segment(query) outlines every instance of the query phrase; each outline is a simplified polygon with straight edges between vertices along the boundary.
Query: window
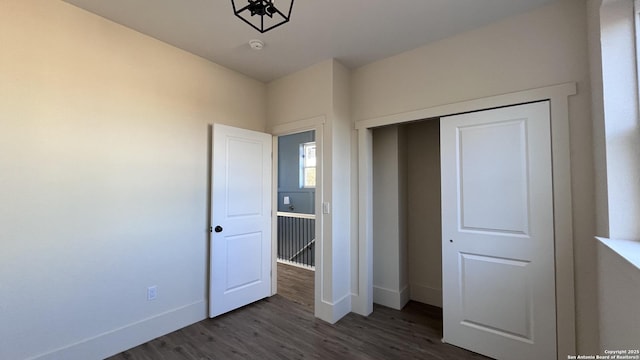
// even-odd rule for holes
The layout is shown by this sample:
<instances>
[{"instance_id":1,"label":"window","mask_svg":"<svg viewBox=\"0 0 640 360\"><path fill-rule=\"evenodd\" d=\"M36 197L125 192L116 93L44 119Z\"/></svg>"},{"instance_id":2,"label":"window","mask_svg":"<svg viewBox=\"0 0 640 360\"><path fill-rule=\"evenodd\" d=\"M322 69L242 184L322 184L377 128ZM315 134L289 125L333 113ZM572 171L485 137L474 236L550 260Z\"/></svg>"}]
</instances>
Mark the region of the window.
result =
<instances>
[{"instance_id":1,"label":"window","mask_svg":"<svg viewBox=\"0 0 640 360\"><path fill-rule=\"evenodd\" d=\"M310 142L301 144L300 149L301 157L300 186L302 188L315 188L316 184L316 146L315 142Z\"/></svg>"},{"instance_id":2,"label":"window","mask_svg":"<svg viewBox=\"0 0 640 360\"><path fill-rule=\"evenodd\" d=\"M594 82L593 89L602 102L602 115L594 115L594 122L600 129L594 133L604 145L596 154L597 168L606 169L606 180L597 185L598 197L605 199L597 211L600 225L598 231L613 239L640 239L640 229L636 220L640 215L640 207L635 199L640 199L640 188L634 180L640 172L637 149L640 144L639 104L638 74L638 13L640 1L634 0L603 1L600 10L600 39L593 39L599 42L601 52L602 90Z\"/></svg>"},{"instance_id":3,"label":"window","mask_svg":"<svg viewBox=\"0 0 640 360\"><path fill-rule=\"evenodd\" d=\"M635 0L634 3L635 40L636 50L636 84L638 88L638 92L639 102L640 104L640 0Z\"/></svg>"}]
</instances>

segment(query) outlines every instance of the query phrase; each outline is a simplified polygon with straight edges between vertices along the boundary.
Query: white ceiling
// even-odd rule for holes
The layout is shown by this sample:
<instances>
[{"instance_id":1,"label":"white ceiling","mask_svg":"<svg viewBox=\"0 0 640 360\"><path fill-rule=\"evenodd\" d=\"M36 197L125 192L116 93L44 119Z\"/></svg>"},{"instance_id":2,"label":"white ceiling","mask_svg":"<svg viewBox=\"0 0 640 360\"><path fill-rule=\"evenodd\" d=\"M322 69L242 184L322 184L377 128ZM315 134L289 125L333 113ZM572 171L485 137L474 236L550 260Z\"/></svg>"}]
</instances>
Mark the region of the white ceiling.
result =
<instances>
[{"instance_id":1,"label":"white ceiling","mask_svg":"<svg viewBox=\"0 0 640 360\"><path fill-rule=\"evenodd\" d=\"M270 81L330 58L335 58L348 67L353 68L475 28L485 25L511 15L527 11L556 0L295 0L290 22L268 32L261 34L234 16L230 0L63 0L65 1L165 42L262 81ZM266 45L262 51L251 50L247 42L252 39L262 39Z\"/></svg>"}]
</instances>

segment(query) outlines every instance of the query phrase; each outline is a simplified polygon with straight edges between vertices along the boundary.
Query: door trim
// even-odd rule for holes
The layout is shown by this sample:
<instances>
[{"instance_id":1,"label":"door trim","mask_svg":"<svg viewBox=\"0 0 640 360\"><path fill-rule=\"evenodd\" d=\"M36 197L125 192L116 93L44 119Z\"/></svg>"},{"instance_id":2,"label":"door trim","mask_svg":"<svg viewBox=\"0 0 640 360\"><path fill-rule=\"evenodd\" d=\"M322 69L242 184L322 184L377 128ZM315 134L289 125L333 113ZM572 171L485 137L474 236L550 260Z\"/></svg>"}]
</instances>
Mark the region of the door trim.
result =
<instances>
[{"instance_id":1,"label":"door trim","mask_svg":"<svg viewBox=\"0 0 640 360\"><path fill-rule=\"evenodd\" d=\"M315 131L316 153L317 162L316 169L315 212L316 216L315 233L316 238L315 247L314 302L314 316L323 319L331 319L330 311L322 301L323 261L323 215L322 211L323 193L323 131L326 120L326 116L322 115L316 117L294 121L284 124L273 126L270 131L273 136L272 165L272 208L277 210L278 200L278 184L277 180L278 172L278 137L308 131ZM272 216L272 283L271 287L272 295L277 294L277 216Z\"/></svg>"},{"instance_id":2,"label":"door trim","mask_svg":"<svg viewBox=\"0 0 640 360\"><path fill-rule=\"evenodd\" d=\"M372 265L373 261L372 208L372 128L387 125L458 114L539 101L550 100L552 164L555 251L557 351L558 359L564 358L568 354L576 354L574 271L570 152L569 119L569 110L568 97L577 94L576 82L562 84L448 104L402 113L356 121L355 126L358 131L359 201L359 233L357 241L358 255L358 270L351 279L359 285L352 298L353 311L363 315L371 314L373 307L373 279Z\"/></svg>"}]
</instances>

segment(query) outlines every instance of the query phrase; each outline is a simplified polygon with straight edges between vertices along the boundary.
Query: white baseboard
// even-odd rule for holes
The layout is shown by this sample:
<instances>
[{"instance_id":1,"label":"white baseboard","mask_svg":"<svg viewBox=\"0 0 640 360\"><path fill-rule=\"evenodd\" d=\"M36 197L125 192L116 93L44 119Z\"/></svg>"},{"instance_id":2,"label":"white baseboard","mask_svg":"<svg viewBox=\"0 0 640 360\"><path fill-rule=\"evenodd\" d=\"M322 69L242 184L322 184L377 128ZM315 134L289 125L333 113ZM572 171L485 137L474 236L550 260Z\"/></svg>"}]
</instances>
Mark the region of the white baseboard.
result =
<instances>
[{"instance_id":1,"label":"white baseboard","mask_svg":"<svg viewBox=\"0 0 640 360\"><path fill-rule=\"evenodd\" d=\"M410 284L410 300L412 300L420 302L439 307L442 307L442 290L420 284Z\"/></svg>"},{"instance_id":2,"label":"white baseboard","mask_svg":"<svg viewBox=\"0 0 640 360\"><path fill-rule=\"evenodd\" d=\"M205 301L199 301L154 316L98 335L31 358L28 360L80 360L103 359L146 342L207 318Z\"/></svg>"},{"instance_id":3,"label":"white baseboard","mask_svg":"<svg viewBox=\"0 0 640 360\"><path fill-rule=\"evenodd\" d=\"M373 310L372 306L365 301L365 294L361 295L353 293L352 292L351 297L352 310L351 311L359 315L365 316L369 316ZM372 299L372 291L370 295L368 293L369 299Z\"/></svg>"},{"instance_id":4,"label":"white baseboard","mask_svg":"<svg viewBox=\"0 0 640 360\"><path fill-rule=\"evenodd\" d=\"M329 323L333 324L352 311L351 294L347 294L341 298L333 303L322 300L320 308L316 308L315 312L315 316Z\"/></svg>"},{"instance_id":5,"label":"white baseboard","mask_svg":"<svg viewBox=\"0 0 640 360\"><path fill-rule=\"evenodd\" d=\"M409 295L410 291L408 286L406 286L399 291L375 286L373 288L373 302L377 304L389 307L395 309L399 310L403 308L409 300Z\"/></svg>"},{"instance_id":6,"label":"white baseboard","mask_svg":"<svg viewBox=\"0 0 640 360\"><path fill-rule=\"evenodd\" d=\"M351 294L347 294L333 304L333 314L332 319L334 323L338 321L347 314L351 312Z\"/></svg>"},{"instance_id":7,"label":"white baseboard","mask_svg":"<svg viewBox=\"0 0 640 360\"><path fill-rule=\"evenodd\" d=\"M410 300L410 289L409 285L406 285L405 287L401 289L400 294L400 308L402 309Z\"/></svg>"}]
</instances>

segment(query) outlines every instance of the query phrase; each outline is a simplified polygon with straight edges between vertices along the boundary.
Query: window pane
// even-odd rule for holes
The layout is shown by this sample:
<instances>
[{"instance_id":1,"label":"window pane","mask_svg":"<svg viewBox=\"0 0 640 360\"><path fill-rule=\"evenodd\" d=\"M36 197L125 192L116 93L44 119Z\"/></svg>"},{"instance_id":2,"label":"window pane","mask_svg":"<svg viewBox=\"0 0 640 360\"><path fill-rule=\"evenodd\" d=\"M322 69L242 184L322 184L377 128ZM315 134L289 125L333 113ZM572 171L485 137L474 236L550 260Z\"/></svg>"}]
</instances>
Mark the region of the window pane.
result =
<instances>
[{"instance_id":1,"label":"window pane","mask_svg":"<svg viewBox=\"0 0 640 360\"><path fill-rule=\"evenodd\" d=\"M314 167L304 168L304 187L307 188L312 188L316 186L316 168Z\"/></svg>"},{"instance_id":2,"label":"window pane","mask_svg":"<svg viewBox=\"0 0 640 360\"><path fill-rule=\"evenodd\" d=\"M306 143L308 144L304 144L304 167L315 167L316 165L316 147L315 143Z\"/></svg>"}]
</instances>

